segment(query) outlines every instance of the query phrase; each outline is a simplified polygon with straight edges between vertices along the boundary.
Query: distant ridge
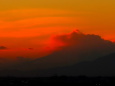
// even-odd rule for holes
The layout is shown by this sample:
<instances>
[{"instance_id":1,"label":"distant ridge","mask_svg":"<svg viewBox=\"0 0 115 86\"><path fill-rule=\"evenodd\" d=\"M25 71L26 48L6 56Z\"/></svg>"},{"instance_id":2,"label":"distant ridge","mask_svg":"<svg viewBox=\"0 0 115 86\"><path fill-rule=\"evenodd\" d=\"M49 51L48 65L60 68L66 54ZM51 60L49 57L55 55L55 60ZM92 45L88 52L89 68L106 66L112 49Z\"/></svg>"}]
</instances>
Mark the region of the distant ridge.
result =
<instances>
[{"instance_id":1,"label":"distant ridge","mask_svg":"<svg viewBox=\"0 0 115 86\"><path fill-rule=\"evenodd\" d=\"M54 67L56 68L46 69L47 70L43 69L43 70L35 68L37 69L33 70L25 71L11 70L9 70L5 71L7 70L0 71L0 76L10 76L14 75L12 76L25 77L45 77L49 76L48 77L56 75L59 76L84 76L82 75L87 76L111 76L109 77L113 76L111 77L115 76L115 53L113 53L106 56L102 57L101 57L93 61L87 61L81 62L76 64L63 67L56 67L58 68Z\"/></svg>"},{"instance_id":2,"label":"distant ridge","mask_svg":"<svg viewBox=\"0 0 115 86\"><path fill-rule=\"evenodd\" d=\"M113 54L110 54L106 56L99 58L93 61L87 62L83 62L69 66L56 68L51 69L43 71L41 74L42 75L50 76L54 74L55 76L55 74L59 75L74 76L84 75L89 76L115 76L115 53L111 53ZM40 74L39 72L38 70L38 74Z\"/></svg>"}]
</instances>

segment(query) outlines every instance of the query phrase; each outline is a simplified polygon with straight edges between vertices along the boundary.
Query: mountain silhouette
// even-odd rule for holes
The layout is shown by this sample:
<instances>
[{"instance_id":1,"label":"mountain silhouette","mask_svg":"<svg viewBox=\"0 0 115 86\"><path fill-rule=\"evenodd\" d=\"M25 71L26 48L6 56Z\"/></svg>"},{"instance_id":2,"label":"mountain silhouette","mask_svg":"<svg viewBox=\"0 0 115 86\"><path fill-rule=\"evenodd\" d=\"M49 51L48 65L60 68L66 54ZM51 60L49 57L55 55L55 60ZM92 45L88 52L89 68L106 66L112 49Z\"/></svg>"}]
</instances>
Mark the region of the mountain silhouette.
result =
<instances>
[{"instance_id":1,"label":"mountain silhouette","mask_svg":"<svg viewBox=\"0 0 115 86\"><path fill-rule=\"evenodd\" d=\"M45 69L40 69L36 67L36 70L35 68L30 70L16 70L12 69L8 70L4 70L0 71L1 72L0 76L17 76L22 77L22 76L26 77L33 76L31 77L44 76L55 76L53 75L64 76L62 75L67 76L81 76L79 75L83 76L81 75L90 76L115 76L115 53L113 53L106 56L102 57L101 57L95 60L91 61L86 61L78 63L72 65L68 65L61 67L57 67Z\"/></svg>"},{"instance_id":2,"label":"mountain silhouette","mask_svg":"<svg viewBox=\"0 0 115 86\"><path fill-rule=\"evenodd\" d=\"M99 58L93 61L88 61L82 62L69 66L61 67L53 68L46 70L40 71L37 69L33 71L31 71L31 73L36 75L43 76L48 76L57 75L62 76L60 75L71 76L77 76L81 75L92 76L115 76L115 53L112 53L112 54L102 57Z\"/></svg>"},{"instance_id":3,"label":"mountain silhouette","mask_svg":"<svg viewBox=\"0 0 115 86\"><path fill-rule=\"evenodd\" d=\"M20 70L28 70L43 69L48 69L57 67L61 67L71 65L76 64L80 62L81 62L85 61L83 62L91 61L90 63L94 60L98 58L100 58L100 56L105 56L98 53L86 55L88 53L83 53L81 56L81 53L77 52L78 53L71 51L69 50L64 52L62 51L56 52L50 55L40 58L27 62L22 64L21 62L21 65L15 65L16 67L14 69L16 68ZM110 57L108 56L104 58ZM109 54L104 54L107 55Z\"/></svg>"},{"instance_id":4,"label":"mountain silhouette","mask_svg":"<svg viewBox=\"0 0 115 86\"><path fill-rule=\"evenodd\" d=\"M34 60L29 60L28 62L28 59L24 59L23 57L18 57L19 63L20 64L15 64L11 67L8 68L10 68L20 70L26 71L29 70L35 70L37 69L42 70L54 68L59 67L67 66L76 64L80 62L87 61L92 61L100 57L102 57L114 52L115 52L115 44L112 42L108 40L104 40L104 39L97 35L91 34L87 34L79 33L75 31L71 32L73 33L68 34L58 35L52 38L53 44L51 45L55 45L55 43L53 42L60 42L66 44L63 46L58 47L59 49L60 50L52 51L53 52L49 54L49 55L41 57L42 58L38 58Z\"/></svg>"}]
</instances>

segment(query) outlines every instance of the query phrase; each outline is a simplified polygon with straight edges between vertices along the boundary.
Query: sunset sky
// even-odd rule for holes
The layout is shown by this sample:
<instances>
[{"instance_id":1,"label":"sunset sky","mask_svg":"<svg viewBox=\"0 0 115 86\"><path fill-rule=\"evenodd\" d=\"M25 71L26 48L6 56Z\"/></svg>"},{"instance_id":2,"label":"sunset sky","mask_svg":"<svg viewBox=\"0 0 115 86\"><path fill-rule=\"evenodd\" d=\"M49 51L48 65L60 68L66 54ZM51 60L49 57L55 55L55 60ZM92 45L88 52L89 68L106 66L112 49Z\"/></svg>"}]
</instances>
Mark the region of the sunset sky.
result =
<instances>
[{"instance_id":1,"label":"sunset sky","mask_svg":"<svg viewBox=\"0 0 115 86\"><path fill-rule=\"evenodd\" d=\"M114 41L115 39L115 11L115 0L0 0L0 58L15 58L19 57L32 58L37 58L48 54L56 50L57 50L61 49L58 47L67 45L59 41L54 41L53 38L55 35L71 33L73 31L78 30L83 33L86 34L93 34L98 35L107 40L109 40Z\"/></svg>"}]
</instances>

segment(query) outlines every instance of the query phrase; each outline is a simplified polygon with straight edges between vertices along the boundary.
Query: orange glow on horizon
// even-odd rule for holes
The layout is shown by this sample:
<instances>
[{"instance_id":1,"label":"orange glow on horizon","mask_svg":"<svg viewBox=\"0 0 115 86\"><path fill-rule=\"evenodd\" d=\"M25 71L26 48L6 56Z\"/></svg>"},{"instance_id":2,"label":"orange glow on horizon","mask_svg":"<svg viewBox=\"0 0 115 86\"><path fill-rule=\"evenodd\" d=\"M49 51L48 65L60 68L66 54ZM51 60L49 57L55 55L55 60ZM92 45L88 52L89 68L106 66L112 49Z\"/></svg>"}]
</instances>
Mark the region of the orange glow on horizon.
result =
<instances>
[{"instance_id":1,"label":"orange glow on horizon","mask_svg":"<svg viewBox=\"0 0 115 86\"><path fill-rule=\"evenodd\" d=\"M61 50L61 47L67 46L70 44L64 43L59 40L53 39L60 35L62 36L66 34L69 40L70 34L81 31L80 33L82 32L86 34L93 34L101 36L103 39L108 40L115 42L115 13L115 4L114 6L115 1L113 0L62 0L57 0L59 1L51 0L2 0L0 4L1 8L0 9L0 46L4 46L7 48L5 49L1 49L0 52L1 55L0 58L15 58L19 57L32 58L37 58L48 55L49 54L55 51ZM78 29L79 31L78 31L74 29Z\"/></svg>"}]
</instances>

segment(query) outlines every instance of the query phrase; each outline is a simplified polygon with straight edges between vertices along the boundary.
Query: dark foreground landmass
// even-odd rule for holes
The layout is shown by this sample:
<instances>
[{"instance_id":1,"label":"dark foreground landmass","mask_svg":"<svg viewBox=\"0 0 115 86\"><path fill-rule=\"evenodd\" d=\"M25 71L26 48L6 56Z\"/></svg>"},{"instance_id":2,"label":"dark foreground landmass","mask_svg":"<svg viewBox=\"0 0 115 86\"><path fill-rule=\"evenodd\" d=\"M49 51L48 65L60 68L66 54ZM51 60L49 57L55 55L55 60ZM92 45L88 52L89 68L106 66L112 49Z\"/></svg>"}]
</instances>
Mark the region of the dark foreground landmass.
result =
<instances>
[{"instance_id":1,"label":"dark foreground landmass","mask_svg":"<svg viewBox=\"0 0 115 86\"><path fill-rule=\"evenodd\" d=\"M39 86L39 85L41 86L42 83L42 85L46 84L48 85L53 84L54 86L60 84L66 84L64 85L69 84L79 85L83 85L87 86L85 85L99 86L103 86L107 85L109 86L115 84L115 77L87 77L83 76L75 77L68 77L64 76L56 77L58 76L55 76L51 77L44 77L28 78L24 78L8 77L1 77L0 80L0 86Z\"/></svg>"}]
</instances>

